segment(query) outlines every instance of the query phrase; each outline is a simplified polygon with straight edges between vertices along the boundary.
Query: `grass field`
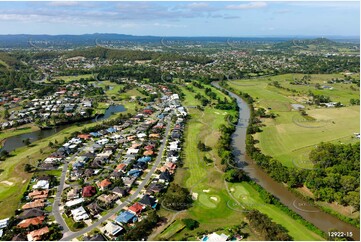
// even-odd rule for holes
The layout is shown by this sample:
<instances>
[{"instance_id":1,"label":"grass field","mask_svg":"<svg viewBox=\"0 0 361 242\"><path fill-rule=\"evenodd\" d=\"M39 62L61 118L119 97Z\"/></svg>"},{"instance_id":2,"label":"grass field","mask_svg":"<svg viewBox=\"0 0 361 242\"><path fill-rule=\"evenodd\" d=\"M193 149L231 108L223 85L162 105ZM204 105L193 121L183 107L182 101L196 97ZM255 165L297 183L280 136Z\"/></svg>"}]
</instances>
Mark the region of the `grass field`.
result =
<instances>
[{"instance_id":1,"label":"grass field","mask_svg":"<svg viewBox=\"0 0 361 242\"><path fill-rule=\"evenodd\" d=\"M174 235L181 230L185 228L185 226L183 222L179 220L174 221L169 227L160 234L161 237L167 240L168 239L172 237Z\"/></svg>"},{"instance_id":2,"label":"grass field","mask_svg":"<svg viewBox=\"0 0 361 242\"><path fill-rule=\"evenodd\" d=\"M97 87L102 87L105 91L108 96L118 96L119 94L119 90L125 85L123 85L108 81L102 81L98 82L92 82L95 83ZM106 86L108 87L106 91Z\"/></svg>"},{"instance_id":3,"label":"grass field","mask_svg":"<svg viewBox=\"0 0 361 242\"><path fill-rule=\"evenodd\" d=\"M93 74L83 74L85 75L69 76L55 76L51 79L55 80L59 79L60 80L64 80L65 82L69 82L75 80L80 80L82 78L86 79L87 78L93 77Z\"/></svg>"},{"instance_id":4,"label":"grass field","mask_svg":"<svg viewBox=\"0 0 361 242\"><path fill-rule=\"evenodd\" d=\"M260 197L258 192L254 189L250 183L242 182L243 183L231 184L230 189L233 195L240 203L246 207L245 211L252 209L256 209L272 218L273 221L285 227L288 231L289 235L293 237L296 240L303 240L307 241L312 240L323 240L323 238L313 232L305 233L307 229L303 224L289 216L277 207L273 205L264 203Z\"/></svg>"},{"instance_id":5,"label":"grass field","mask_svg":"<svg viewBox=\"0 0 361 242\"><path fill-rule=\"evenodd\" d=\"M192 231L185 228L168 239L172 240L182 240L187 233L194 241L197 237L197 232L204 231L213 231L229 227L240 224L244 219L244 213L232 209L229 204L235 202L227 190L228 184L224 182L222 169L223 167L217 154L217 141L220 134L218 129L221 124L228 124L225 120L225 114L233 112L206 107L204 112L194 108L187 108L191 117L187 122L187 127L185 131L184 158L184 163L183 168L179 168L176 173L174 182L186 187L197 197L191 208L176 216L177 222L181 218L193 218L200 223L200 227ZM308 238L312 240L320 240L323 239L309 230L297 221L293 221L294 226L299 225L298 229L302 230L302 237L300 231L294 238L300 240ZM186 96L183 105L186 106L194 106L201 104L194 96L197 92L202 93L202 91L194 87L195 93L189 91L182 87L182 90ZM200 152L197 147L198 141L202 141L213 149L208 152ZM177 230L177 226L173 224L162 233L155 237L155 240L163 237L165 232ZM278 222L285 226L286 222L280 221L283 219L288 222L293 219L282 213ZM168 218L175 215L171 212L160 209L160 215ZM203 155L213 159L214 163L208 164L203 161ZM247 240L260 240L257 234L251 233ZM253 189L251 193L257 196L257 192ZM249 231L247 226L243 231ZM224 97L224 93L218 93L220 95Z\"/></svg>"},{"instance_id":6,"label":"grass field","mask_svg":"<svg viewBox=\"0 0 361 242\"><path fill-rule=\"evenodd\" d=\"M255 107L271 108L272 112L279 116L275 119L266 119L262 121L266 126L262 128L262 132L255 135L256 139L260 141L258 145L265 154L273 156L288 166L298 166L311 169L312 165L308 160L308 154L315 146L321 142L331 142L348 143L357 141L353 133L359 133L360 113L359 106L349 106L349 102L350 98L358 98L359 94L359 90L350 90L351 84L325 84L330 86L334 86L334 90L316 90L313 85L317 83L325 86L324 82L333 78L342 78L344 75L311 75L311 86L293 85L289 84L289 80L296 78L301 79L303 75L297 74L289 74L272 77L248 80L230 81L229 85L237 90L249 93L256 100ZM307 105L303 102L307 93L310 89L315 93L330 96L332 101L339 101L348 106L339 108L318 108L314 106ZM315 120L309 121L302 117L298 111L292 110L291 104L300 104L304 105L308 115ZM273 81L278 81L283 87L295 89L299 93L293 93L284 89L277 88L269 85Z\"/></svg>"}]
</instances>

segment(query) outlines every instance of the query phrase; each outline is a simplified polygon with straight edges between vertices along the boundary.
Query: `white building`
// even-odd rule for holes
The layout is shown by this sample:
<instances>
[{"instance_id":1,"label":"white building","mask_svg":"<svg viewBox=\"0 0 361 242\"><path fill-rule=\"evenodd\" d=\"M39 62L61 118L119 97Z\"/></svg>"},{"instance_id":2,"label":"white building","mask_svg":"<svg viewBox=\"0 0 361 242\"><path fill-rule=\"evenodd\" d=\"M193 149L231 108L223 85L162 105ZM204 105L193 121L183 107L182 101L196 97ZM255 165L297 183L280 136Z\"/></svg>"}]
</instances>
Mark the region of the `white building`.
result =
<instances>
[{"instance_id":1,"label":"white building","mask_svg":"<svg viewBox=\"0 0 361 242\"><path fill-rule=\"evenodd\" d=\"M39 180L34 186L33 184L33 189L42 189L44 190L49 189L50 184L49 183L47 180Z\"/></svg>"},{"instance_id":2,"label":"white building","mask_svg":"<svg viewBox=\"0 0 361 242\"><path fill-rule=\"evenodd\" d=\"M65 206L70 207L77 205L83 202L84 202L84 198L80 198L76 199L69 201L65 203Z\"/></svg>"},{"instance_id":3,"label":"white building","mask_svg":"<svg viewBox=\"0 0 361 242\"><path fill-rule=\"evenodd\" d=\"M89 218L89 216L83 207L78 207L78 208L71 210L71 213L73 217L74 221L78 222L82 220L84 220Z\"/></svg>"}]
</instances>

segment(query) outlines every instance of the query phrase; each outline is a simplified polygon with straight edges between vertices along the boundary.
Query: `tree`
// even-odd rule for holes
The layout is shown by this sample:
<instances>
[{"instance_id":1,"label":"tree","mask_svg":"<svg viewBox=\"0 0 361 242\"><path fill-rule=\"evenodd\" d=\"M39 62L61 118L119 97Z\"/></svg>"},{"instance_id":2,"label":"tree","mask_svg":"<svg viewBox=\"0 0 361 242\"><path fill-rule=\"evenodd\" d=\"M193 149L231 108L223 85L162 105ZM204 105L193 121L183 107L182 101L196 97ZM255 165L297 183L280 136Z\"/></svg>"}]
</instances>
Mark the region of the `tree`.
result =
<instances>
[{"instance_id":1,"label":"tree","mask_svg":"<svg viewBox=\"0 0 361 242\"><path fill-rule=\"evenodd\" d=\"M28 173L32 171L33 167L29 164L27 164L29 163L25 164L24 169L24 171L28 172Z\"/></svg>"},{"instance_id":2,"label":"tree","mask_svg":"<svg viewBox=\"0 0 361 242\"><path fill-rule=\"evenodd\" d=\"M4 113L4 118L7 119L11 116L10 115L8 108L5 108Z\"/></svg>"},{"instance_id":3,"label":"tree","mask_svg":"<svg viewBox=\"0 0 361 242\"><path fill-rule=\"evenodd\" d=\"M73 227L77 229L84 228L85 227L85 223L82 221L78 222L75 222L73 225Z\"/></svg>"},{"instance_id":4,"label":"tree","mask_svg":"<svg viewBox=\"0 0 361 242\"><path fill-rule=\"evenodd\" d=\"M245 172L241 169L231 169L227 171L226 170L225 176L225 180L229 182L237 182L248 181L249 179L249 178Z\"/></svg>"},{"instance_id":5,"label":"tree","mask_svg":"<svg viewBox=\"0 0 361 242\"><path fill-rule=\"evenodd\" d=\"M172 183L163 197L162 205L169 209L177 210L178 211L183 210L189 208L192 204L193 201L188 190L188 189L182 187L177 184Z\"/></svg>"},{"instance_id":6,"label":"tree","mask_svg":"<svg viewBox=\"0 0 361 242\"><path fill-rule=\"evenodd\" d=\"M198 227L199 227L199 222L193 219L187 218L186 219L182 219L182 221L186 226L189 230L193 230Z\"/></svg>"},{"instance_id":7,"label":"tree","mask_svg":"<svg viewBox=\"0 0 361 242\"><path fill-rule=\"evenodd\" d=\"M27 146L29 146L31 144L30 139L31 138L27 138L21 141Z\"/></svg>"},{"instance_id":8,"label":"tree","mask_svg":"<svg viewBox=\"0 0 361 242\"><path fill-rule=\"evenodd\" d=\"M9 156L9 152L8 151L3 149L0 153L0 158L3 159L7 158Z\"/></svg>"}]
</instances>

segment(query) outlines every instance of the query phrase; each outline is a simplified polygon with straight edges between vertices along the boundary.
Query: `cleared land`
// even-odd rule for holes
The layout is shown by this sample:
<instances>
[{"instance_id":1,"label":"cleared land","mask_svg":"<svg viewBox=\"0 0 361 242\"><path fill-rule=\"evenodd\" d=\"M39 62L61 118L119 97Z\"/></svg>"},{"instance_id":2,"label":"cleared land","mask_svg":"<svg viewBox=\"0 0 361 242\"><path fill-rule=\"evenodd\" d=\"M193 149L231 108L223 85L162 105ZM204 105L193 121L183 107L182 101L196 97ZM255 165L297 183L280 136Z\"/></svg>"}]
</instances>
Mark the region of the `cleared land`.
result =
<instances>
[{"instance_id":1,"label":"cleared land","mask_svg":"<svg viewBox=\"0 0 361 242\"><path fill-rule=\"evenodd\" d=\"M55 76L51 79L54 80L65 80L63 81L68 82L76 80L80 80L81 78L85 78L84 79L93 77L93 74L83 74L85 75L69 76Z\"/></svg>"},{"instance_id":2,"label":"cleared land","mask_svg":"<svg viewBox=\"0 0 361 242\"><path fill-rule=\"evenodd\" d=\"M264 119L263 122L266 126L262 128L262 132L255 135L256 139L260 141L258 145L265 154L273 156L288 166L299 166L305 168L309 168L313 166L308 160L308 154L315 146L321 142L338 142L347 143L357 141L353 133L359 133L360 113L359 106L350 106L349 102L351 98L359 98L359 88L354 84L325 84L325 82L335 78L341 79L344 75L311 75L311 83L309 86L301 85L291 85L290 81L296 79L301 79L304 75L294 74L296 75L289 74L266 78L234 81L228 82L230 86L240 91L249 93L256 101L255 106L265 108L278 115L277 119ZM332 101L343 103L346 107L338 108L319 108L305 104L309 90L316 94L329 96ZM299 104L304 105L307 113L314 120L308 120L302 116L298 111L292 109L291 104ZM282 87L286 88L295 89L296 93L269 85L274 81L278 81ZM314 87L316 83L322 85L333 86L333 90L326 89L318 90ZM352 85L354 90L350 89Z\"/></svg>"}]
</instances>

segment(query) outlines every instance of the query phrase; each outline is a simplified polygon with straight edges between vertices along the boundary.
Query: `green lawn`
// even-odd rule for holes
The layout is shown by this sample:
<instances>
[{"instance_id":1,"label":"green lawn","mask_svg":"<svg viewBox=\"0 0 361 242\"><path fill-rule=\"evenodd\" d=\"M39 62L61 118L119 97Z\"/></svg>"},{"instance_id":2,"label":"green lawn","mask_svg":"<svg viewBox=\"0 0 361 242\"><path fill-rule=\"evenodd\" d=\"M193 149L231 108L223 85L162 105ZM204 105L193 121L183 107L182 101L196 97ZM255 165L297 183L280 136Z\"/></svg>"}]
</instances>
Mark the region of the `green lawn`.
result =
<instances>
[{"instance_id":1,"label":"green lawn","mask_svg":"<svg viewBox=\"0 0 361 242\"><path fill-rule=\"evenodd\" d=\"M181 230L185 228L185 226L183 222L179 220L174 221L169 227L160 234L160 237L166 240L168 240L170 238L175 234Z\"/></svg>"},{"instance_id":2,"label":"green lawn","mask_svg":"<svg viewBox=\"0 0 361 242\"><path fill-rule=\"evenodd\" d=\"M360 113L359 106L349 106L348 103L351 98L358 98L359 94L359 90L350 90L351 84L325 84L324 82L333 78L343 78L342 74L322 75L311 75L311 86L294 85L288 83L295 78L300 79L304 76L300 74L288 74L267 78L263 78L248 80L243 80L227 82L235 89L249 94L256 100L255 107L271 108L271 111L279 116L275 119L264 119L263 122L266 126L262 128L262 132L255 135L255 138L259 140L259 146L263 153L270 155L279 160L284 164L288 166L300 166L306 168L311 168L312 166L308 159L308 154L315 146L321 142L335 142L346 143L355 142L357 139L352 137L354 133L359 133ZM315 93L330 96L332 101L340 101L348 106L340 108L319 108L305 104L305 102L309 89ZM307 114L315 120L312 121L306 120L299 112L291 109L291 105L297 103L305 106ZM296 89L298 93L293 93L284 89L277 88L269 85L273 81L277 81L286 88ZM315 83L322 85L334 86L335 90L316 90L314 86Z\"/></svg>"},{"instance_id":3,"label":"green lawn","mask_svg":"<svg viewBox=\"0 0 361 242\"><path fill-rule=\"evenodd\" d=\"M243 182L241 183L230 184L230 189L234 197L242 204L247 208L244 210L256 209L263 213L267 215L275 222L285 227L288 231L289 235L293 237L295 241L296 240L303 240L307 241L312 240L323 240L323 238L311 231L297 220L292 218L284 212L277 207L273 205L264 203L260 197L258 192L253 187L250 183ZM239 206L235 206L235 209L243 209Z\"/></svg>"},{"instance_id":4,"label":"green lawn","mask_svg":"<svg viewBox=\"0 0 361 242\"><path fill-rule=\"evenodd\" d=\"M84 228L78 228L80 229L75 228L74 225L75 221L71 218L73 217L68 217L64 214L62 214L62 216L64 220L68 226L71 231L75 232L80 230ZM85 226L86 227L87 227L86 223Z\"/></svg>"},{"instance_id":5,"label":"green lawn","mask_svg":"<svg viewBox=\"0 0 361 242\"><path fill-rule=\"evenodd\" d=\"M80 80L82 78L86 79L87 78L93 77L93 75L91 74L83 74L85 75L69 76L55 76L51 79L55 80L60 79L60 80L64 80L65 82L69 82L75 80Z\"/></svg>"}]
</instances>

